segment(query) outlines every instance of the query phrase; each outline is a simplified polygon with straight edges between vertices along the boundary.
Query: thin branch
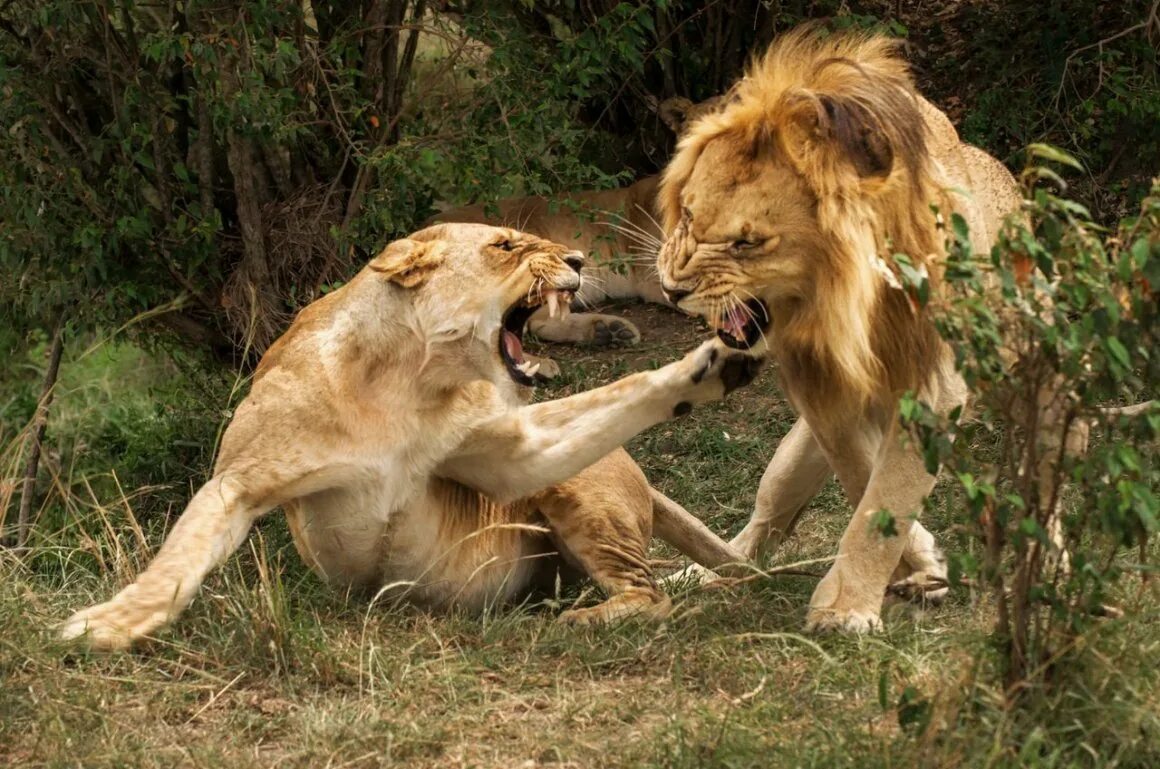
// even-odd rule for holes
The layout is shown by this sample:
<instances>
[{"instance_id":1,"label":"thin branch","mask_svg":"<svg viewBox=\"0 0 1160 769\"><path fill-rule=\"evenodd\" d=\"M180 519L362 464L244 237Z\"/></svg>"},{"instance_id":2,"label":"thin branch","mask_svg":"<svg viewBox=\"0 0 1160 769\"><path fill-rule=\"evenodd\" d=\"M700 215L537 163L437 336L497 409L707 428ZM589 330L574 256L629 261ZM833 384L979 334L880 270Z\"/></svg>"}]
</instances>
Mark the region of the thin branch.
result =
<instances>
[{"instance_id":1,"label":"thin branch","mask_svg":"<svg viewBox=\"0 0 1160 769\"><path fill-rule=\"evenodd\" d=\"M1053 109L1058 110L1059 103L1062 93L1067 81L1068 68L1074 58L1084 52L1097 47L1102 54L1104 46L1116 40L1141 30L1149 30L1154 24L1160 34L1160 0L1155 0L1145 20L1098 41L1081 47L1072 52L1065 60L1059 85L1053 101Z\"/></svg>"},{"instance_id":2,"label":"thin branch","mask_svg":"<svg viewBox=\"0 0 1160 769\"><path fill-rule=\"evenodd\" d=\"M31 510L50 405L53 399L63 350L63 333L65 322L65 316L62 312L53 331L48 363L44 379L44 383L31 426L32 442L23 478L15 535L15 545L18 550L24 549L29 538Z\"/></svg>"}]
</instances>

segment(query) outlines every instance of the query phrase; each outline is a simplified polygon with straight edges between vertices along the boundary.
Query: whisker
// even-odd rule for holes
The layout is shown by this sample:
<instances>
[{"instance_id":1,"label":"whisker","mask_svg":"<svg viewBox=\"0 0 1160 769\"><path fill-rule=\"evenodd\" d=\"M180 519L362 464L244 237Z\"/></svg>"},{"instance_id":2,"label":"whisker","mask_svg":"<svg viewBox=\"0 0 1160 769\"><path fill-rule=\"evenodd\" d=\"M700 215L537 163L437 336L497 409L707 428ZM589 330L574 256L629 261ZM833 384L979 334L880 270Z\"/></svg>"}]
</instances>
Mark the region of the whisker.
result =
<instances>
[{"instance_id":1,"label":"whisker","mask_svg":"<svg viewBox=\"0 0 1160 769\"><path fill-rule=\"evenodd\" d=\"M665 229L657 220L653 215L652 212L643 207L638 204L637 209L646 216L649 220L656 228L658 232L662 233L662 240L663 238Z\"/></svg>"}]
</instances>

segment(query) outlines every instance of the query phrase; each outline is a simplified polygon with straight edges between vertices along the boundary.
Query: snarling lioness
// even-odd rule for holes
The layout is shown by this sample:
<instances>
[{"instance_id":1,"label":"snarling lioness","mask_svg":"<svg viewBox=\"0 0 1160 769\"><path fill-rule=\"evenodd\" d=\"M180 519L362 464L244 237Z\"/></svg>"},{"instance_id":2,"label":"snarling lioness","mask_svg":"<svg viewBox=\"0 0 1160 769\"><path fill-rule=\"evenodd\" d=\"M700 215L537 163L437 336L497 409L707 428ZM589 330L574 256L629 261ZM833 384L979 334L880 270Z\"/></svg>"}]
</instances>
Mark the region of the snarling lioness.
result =
<instances>
[{"instance_id":1,"label":"snarling lioness","mask_svg":"<svg viewBox=\"0 0 1160 769\"><path fill-rule=\"evenodd\" d=\"M427 605L475 608L525 595L556 555L593 578L611 596L604 604L565 615L575 621L597 621L638 613L664 614L669 600L656 588L645 553L655 512L658 533L699 562L718 564L741 559L680 507L650 489L639 469L619 446L639 431L747 382L755 372L753 361L712 339L676 363L565 399L526 406L530 390L520 335L527 316L543 303L564 301L581 286L579 253L524 233L479 225L441 225L392 243L345 286L307 307L261 360L250 392L225 432L213 477L197 492L146 571L108 602L78 612L62 628L66 639L86 634L97 647L123 647L170 621L189 603L208 572L241 544L255 519L278 505L285 509L297 548L307 563L330 583L372 589L390 586Z\"/></svg>"},{"instance_id":2,"label":"snarling lioness","mask_svg":"<svg viewBox=\"0 0 1160 769\"><path fill-rule=\"evenodd\" d=\"M754 65L725 109L690 126L663 178L660 201L669 235L657 261L663 288L679 307L706 317L729 346L771 355L778 361L784 390L801 417L780 444L761 482L752 519L731 544L751 558L769 542L788 536L804 506L833 472L856 510L840 542L837 560L813 593L806 626L863 631L877 626L885 587L894 579L945 577L945 563L931 536L915 519L934 483L916 452L901 439L897 409L899 396L911 389L943 413L966 401L967 390L932 322L907 295L893 254L905 254L937 293L945 246L938 219L956 212L966 220L976 253L988 252L1007 213L1019 209L1020 195L1013 177L996 159L960 141L948 119L916 92L906 66L884 37L846 35L823 39L808 27L781 39ZM883 511L891 515L899 536L882 536Z\"/></svg>"}]
</instances>

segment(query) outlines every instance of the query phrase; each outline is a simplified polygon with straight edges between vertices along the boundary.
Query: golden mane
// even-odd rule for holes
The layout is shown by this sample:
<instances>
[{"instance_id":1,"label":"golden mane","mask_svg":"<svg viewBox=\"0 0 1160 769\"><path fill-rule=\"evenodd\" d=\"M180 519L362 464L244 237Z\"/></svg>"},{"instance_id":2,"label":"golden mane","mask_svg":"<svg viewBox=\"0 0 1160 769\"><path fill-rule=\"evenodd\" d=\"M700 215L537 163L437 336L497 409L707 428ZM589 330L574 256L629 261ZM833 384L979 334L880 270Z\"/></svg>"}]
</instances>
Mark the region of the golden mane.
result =
<instances>
[{"instance_id":1,"label":"golden mane","mask_svg":"<svg viewBox=\"0 0 1160 769\"><path fill-rule=\"evenodd\" d=\"M774 341L786 378L795 378L814 402L858 406L870 399L895 397L902 390L920 387L936 366L940 348L933 325L920 318L904 292L898 289L892 254L905 253L916 267L927 269L933 284L937 280L944 239L929 206L950 210L927 147L928 138L921 99L893 40L865 33L826 36L814 25L784 35L753 63L723 110L703 117L689 127L663 177L658 196L667 232L676 227L682 216L682 193L708 143L723 140L731 153L758 162L788 163L815 197L817 230L827 246L816 295L778 323L779 308L771 308L777 328Z\"/></svg>"}]
</instances>

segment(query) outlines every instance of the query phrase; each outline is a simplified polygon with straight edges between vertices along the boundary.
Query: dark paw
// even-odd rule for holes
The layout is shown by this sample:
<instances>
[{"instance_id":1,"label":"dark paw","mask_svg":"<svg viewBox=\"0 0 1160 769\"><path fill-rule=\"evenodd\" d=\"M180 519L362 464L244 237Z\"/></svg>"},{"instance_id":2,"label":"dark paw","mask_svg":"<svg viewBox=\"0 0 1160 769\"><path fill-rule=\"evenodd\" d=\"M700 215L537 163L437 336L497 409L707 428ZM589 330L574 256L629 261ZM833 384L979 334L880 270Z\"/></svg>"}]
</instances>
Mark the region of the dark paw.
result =
<instances>
[{"instance_id":1,"label":"dark paw","mask_svg":"<svg viewBox=\"0 0 1160 769\"><path fill-rule=\"evenodd\" d=\"M736 354L730 356L723 364L721 372L721 380L724 386L725 395L738 388L748 385L755 379L761 368L763 360L742 354Z\"/></svg>"}]
</instances>

